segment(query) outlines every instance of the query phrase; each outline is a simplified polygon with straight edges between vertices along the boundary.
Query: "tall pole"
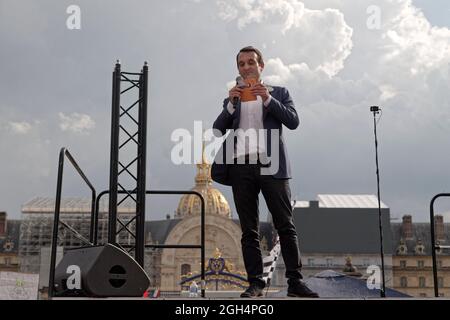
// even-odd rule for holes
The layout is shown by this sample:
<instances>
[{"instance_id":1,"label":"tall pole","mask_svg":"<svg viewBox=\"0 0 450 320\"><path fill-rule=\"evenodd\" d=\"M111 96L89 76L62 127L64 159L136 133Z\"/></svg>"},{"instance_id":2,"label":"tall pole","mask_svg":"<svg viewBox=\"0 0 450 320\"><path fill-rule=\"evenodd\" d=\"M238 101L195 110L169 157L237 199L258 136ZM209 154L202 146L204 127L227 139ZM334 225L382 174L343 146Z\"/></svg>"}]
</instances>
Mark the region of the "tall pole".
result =
<instances>
[{"instance_id":1,"label":"tall pole","mask_svg":"<svg viewBox=\"0 0 450 320\"><path fill-rule=\"evenodd\" d=\"M377 106L370 107L370 111L373 112L374 120L374 129L375 143L376 165L377 187L378 204L379 224L380 246L380 251L382 271L382 286L380 291L380 295L382 298L386 297L385 284L384 250L383 245L383 239L382 218L381 211L380 188L379 168L378 157L378 153L377 149L378 147L377 132L376 127L377 129L376 115L382 110Z\"/></svg>"}]
</instances>

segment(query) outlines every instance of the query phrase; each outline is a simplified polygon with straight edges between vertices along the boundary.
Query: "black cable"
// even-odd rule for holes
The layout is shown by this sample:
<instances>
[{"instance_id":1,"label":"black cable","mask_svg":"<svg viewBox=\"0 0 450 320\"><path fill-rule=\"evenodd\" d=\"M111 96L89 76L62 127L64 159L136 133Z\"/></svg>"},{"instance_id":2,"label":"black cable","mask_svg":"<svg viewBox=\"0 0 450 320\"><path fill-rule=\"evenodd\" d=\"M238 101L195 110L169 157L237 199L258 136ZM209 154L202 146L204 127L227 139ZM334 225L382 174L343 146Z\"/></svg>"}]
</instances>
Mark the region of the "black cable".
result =
<instances>
[{"instance_id":1,"label":"black cable","mask_svg":"<svg viewBox=\"0 0 450 320\"><path fill-rule=\"evenodd\" d=\"M377 126L380 121L383 113L382 110L383 109L379 109L380 113L380 115L377 121L376 122Z\"/></svg>"}]
</instances>

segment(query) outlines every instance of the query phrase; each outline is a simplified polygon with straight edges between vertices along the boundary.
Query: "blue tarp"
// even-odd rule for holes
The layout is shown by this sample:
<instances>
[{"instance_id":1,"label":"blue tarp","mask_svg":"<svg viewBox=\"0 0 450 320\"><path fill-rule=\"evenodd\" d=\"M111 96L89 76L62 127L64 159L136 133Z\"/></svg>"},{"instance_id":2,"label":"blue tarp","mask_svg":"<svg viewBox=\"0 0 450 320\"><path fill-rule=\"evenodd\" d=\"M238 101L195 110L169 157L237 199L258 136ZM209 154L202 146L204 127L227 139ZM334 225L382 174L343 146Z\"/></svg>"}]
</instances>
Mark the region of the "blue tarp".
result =
<instances>
[{"instance_id":1,"label":"blue tarp","mask_svg":"<svg viewBox=\"0 0 450 320\"><path fill-rule=\"evenodd\" d=\"M304 280L310 289L318 293L321 298L380 298L380 289L368 289L367 280L357 278L341 273L336 272L332 270L327 270L314 275L314 276ZM398 291L386 287L386 297L406 298L410 296ZM276 293L268 294L268 297L286 297L287 293L287 288Z\"/></svg>"}]
</instances>

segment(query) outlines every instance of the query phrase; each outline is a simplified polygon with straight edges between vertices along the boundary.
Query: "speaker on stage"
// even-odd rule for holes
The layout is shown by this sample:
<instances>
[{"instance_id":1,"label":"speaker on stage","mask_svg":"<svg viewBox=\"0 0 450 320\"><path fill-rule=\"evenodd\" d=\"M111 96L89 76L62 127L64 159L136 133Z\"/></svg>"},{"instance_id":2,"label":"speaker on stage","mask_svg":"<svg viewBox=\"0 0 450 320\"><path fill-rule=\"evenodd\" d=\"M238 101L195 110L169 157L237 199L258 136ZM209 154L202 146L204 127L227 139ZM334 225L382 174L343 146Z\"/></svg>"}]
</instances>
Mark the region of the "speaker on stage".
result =
<instances>
[{"instance_id":1,"label":"speaker on stage","mask_svg":"<svg viewBox=\"0 0 450 320\"><path fill-rule=\"evenodd\" d=\"M149 287L150 281L146 273L141 267L130 255L119 248L111 244L107 244L103 246L84 247L68 250L56 268L55 273L55 296L61 296L74 297L78 296L95 297L142 297L144 293Z\"/></svg>"}]
</instances>

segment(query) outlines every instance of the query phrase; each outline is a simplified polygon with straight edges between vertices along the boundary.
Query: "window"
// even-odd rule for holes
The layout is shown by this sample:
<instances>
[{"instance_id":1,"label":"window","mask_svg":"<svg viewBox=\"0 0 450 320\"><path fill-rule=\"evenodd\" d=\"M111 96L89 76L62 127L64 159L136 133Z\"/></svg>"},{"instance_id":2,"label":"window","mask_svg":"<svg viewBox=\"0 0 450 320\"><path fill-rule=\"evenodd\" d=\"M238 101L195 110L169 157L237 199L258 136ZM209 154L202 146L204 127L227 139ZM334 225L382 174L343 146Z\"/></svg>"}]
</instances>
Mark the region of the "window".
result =
<instances>
[{"instance_id":1,"label":"window","mask_svg":"<svg viewBox=\"0 0 450 320\"><path fill-rule=\"evenodd\" d=\"M405 286L406 288L408 284L407 283L407 278L405 277L401 277L400 281L401 283L400 282L401 287L405 288Z\"/></svg>"},{"instance_id":2,"label":"window","mask_svg":"<svg viewBox=\"0 0 450 320\"><path fill-rule=\"evenodd\" d=\"M185 275L189 273L190 271L191 273L191 266L188 264L183 264L181 267L181 275Z\"/></svg>"},{"instance_id":3,"label":"window","mask_svg":"<svg viewBox=\"0 0 450 320\"><path fill-rule=\"evenodd\" d=\"M419 287L422 288L426 287L426 281L425 277L419 277Z\"/></svg>"},{"instance_id":4,"label":"window","mask_svg":"<svg viewBox=\"0 0 450 320\"><path fill-rule=\"evenodd\" d=\"M363 265L365 266L369 266L370 264L370 260L366 258L363 260Z\"/></svg>"},{"instance_id":5,"label":"window","mask_svg":"<svg viewBox=\"0 0 450 320\"><path fill-rule=\"evenodd\" d=\"M397 253L401 255L405 255L407 252L407 250L406 245L403 244L401 245L397 248Z\"/></svg>"},{"instance_id":6,"label":"window","mask_svg":"<svg viewBox=\"0 0 450 320\"><path fill-rule=\"evenodd\" d=\"M425 293L420 293L419 296L422 297L427 297L427 294Z\"/></svg>"},{"instance_id":7,"label":"window","mask_svg":"<svg viewBox=\"0 0 450 320\"><path fill-rule=\"evenodd\" d=\"M418 262L418 266L419 268L423 268L424 266L424 261L423 260L419 260Z\"/></svg>"},{"instance_id":8,"label":"window","mask_svg":"<svg viewBox=\"0 0 450 320\"><path fill-rule=\"evenodd\" d=\"M308 260L308 264L309 266L313 266L314 264L314 259L313 258L309 258Z\"/></svg>"},{"instance_id":9,"label":"window","mask_svg":"<svg viewBox=\"0 0 450 320\"><path fill-rule=\"evenodd\" d=\"M442 260L438 260L438 267L441 268L443 267L443 263Z\"/></svg>"},{"instance_id":10,"label":"window","mask_svg":"<svg viewBox=\"0 0 450 320\"><path fill-rule=\"evenodd\" d=\"M417 245L415 249L415 253L418 254L423 255L425 253L424 249L425 249L423 245Z\"/></svg>"},{"instance_id":11,"label":"window","mask_svg":"<svg viewBox=\"0 0 450 320\"><path fill-rule=\"evenodd\" d=\"M326 266L328 267L333 266L333 259L331 258L327 258L326 261Z\"/></svg>"},{"instance_id":12,"label":"window","mask_svg":"<svg viewBox=\"0 0 450 320\"><path fill-rule=\"evenodd\" d=\"M440 277L438 277L438 288L443 288L444 286L444 278Z\"/></svg>"},{"instance_id":13,"label":"window","mask_svg":"<svg viewBox=\"0 0 450 320\"><path fill-rule=\"evenodd\" d=\"M406 260L400 260L400 267L402 268L406 268Z\"/></svg>"},{"instance_id":14,"label":"window","mask_svg":"<svg viewBox=\"0 0 450 320\"><path fill-rule=\"evenodd\" d=\"M6 227L5 229L6 225L5 221L0 221L0 236L4 236L6 232Z\"/></svg>"}]
</instances>

